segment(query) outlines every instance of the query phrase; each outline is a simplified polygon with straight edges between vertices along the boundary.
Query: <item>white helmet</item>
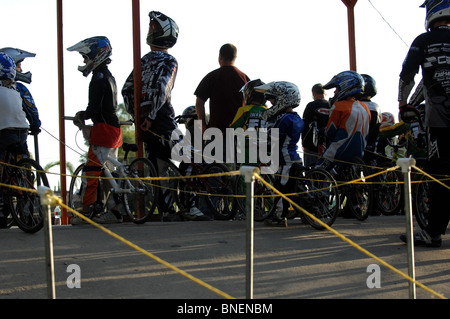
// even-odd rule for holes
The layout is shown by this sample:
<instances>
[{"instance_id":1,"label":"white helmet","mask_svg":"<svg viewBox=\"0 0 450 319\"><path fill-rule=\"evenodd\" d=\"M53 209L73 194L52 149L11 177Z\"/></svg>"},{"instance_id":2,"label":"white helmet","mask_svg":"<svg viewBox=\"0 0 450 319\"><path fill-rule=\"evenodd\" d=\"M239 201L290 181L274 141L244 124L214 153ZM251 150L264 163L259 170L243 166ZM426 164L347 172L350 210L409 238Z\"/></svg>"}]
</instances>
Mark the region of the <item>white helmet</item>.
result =
<instances>
[{"instance_id":1,"label":"white helmet","mask_svg":"<svg viewBox=\"0 0 450 319\"><path fill-rule=\"evenodd\" d=\"M86 65L78 67L78 70L83 73L84 76L88 76L90 72L106 61L108 61L110 56L112 55L112 48L110 42L108 38L103 36L96 36L83 40L67 49L69 51L76 51L80 53L83 57L87 59Z\"/></svg>"},{"instance_id":2,"label":"white helmet","mask_svg":"<svg viewBox=\"0 0 450 319\"><path fill-rule=\"evenodd\" d=\"M26 58L31 57L35 57L36 55L35 53L31 53L17 48L6 47L1 49L0 48L0 52L2 52L8 54L14 61L16 65L21 62ZM21 72L16 72L16 75L15 80L17 81L21 81L27 83L31 83L32 74L29 71L25 73Z\"/></svg>"},{"instance_id":3,"label":"white helmet","mask_svg":"<svg viewBox=\"0 0 450 319\"><path fill-rule=\"evenodd\" d=\"M426 0L421 6L421 7L426 8L426 21L425 26L427 30L428 30L437 19L445 18L450 19L450 0Z\"/></svg>"},{"instance_id":4,"label":"white helmet","mask_svg":"<svg viewBox=\"0 0 450 319\"><path fill-rule=\"evenodd\" d=\"M275 100L272 107L265 111L261 112L261 117L266 120L280 113L290 107L296 108L295 107L299 106L301 99L300 93L298 87L294 84L290 82L282 81L276 81L255 87L254 91L264 93L266 100L273 99Z\"/></svg>"}]
</instances>

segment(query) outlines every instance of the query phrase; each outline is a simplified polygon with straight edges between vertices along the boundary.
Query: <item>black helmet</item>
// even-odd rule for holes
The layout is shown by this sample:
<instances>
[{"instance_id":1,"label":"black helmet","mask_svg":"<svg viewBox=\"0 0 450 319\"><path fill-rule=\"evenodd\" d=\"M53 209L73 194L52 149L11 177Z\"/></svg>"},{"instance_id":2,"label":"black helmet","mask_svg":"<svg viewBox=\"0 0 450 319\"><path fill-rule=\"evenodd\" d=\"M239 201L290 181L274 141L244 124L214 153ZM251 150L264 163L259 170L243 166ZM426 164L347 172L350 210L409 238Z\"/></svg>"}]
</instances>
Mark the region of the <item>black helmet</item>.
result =
<instances>
[{"instance_id":1,"label":"black helmet","mask_svg":"<svg viewBox=\"0 0 450 319\"><path fill-rule=\"evenodd\" d=\"M147 37L147 44L160 48L166 49L171 48L176 44L178 36L179 29L175 21L170 18L162 13L156 11L152 11L149 13L150 21L150 26L149 31Z\"/></svg>"},{"instance_id":2,"label":"black helmet","mask_svg":"<svg viewBox=\"0 0 450 319\"><path fill-rule=\"evenodd\" d=\"M377 93L376 82L372 76L365 74L361 74L362 77L364 81L364 88L362 94L363 96L368 97L366 96L374 97Z\"/></svg>"},{"instance_id":3,"label":"black helmet","mask_svg":"<svg viewBox=\"0 0 450 319\"><path fill-rule=\"evenodd\" d=\"M254 88L258 86L260 86L266 84L259 79L255 79L257 80L252 80L248 82L241 88L240 92L242 92L244 99L245 106L246 105L262 105L266 102L265 101L264 93L257 92Z\"/></svg>"}]
</instances>

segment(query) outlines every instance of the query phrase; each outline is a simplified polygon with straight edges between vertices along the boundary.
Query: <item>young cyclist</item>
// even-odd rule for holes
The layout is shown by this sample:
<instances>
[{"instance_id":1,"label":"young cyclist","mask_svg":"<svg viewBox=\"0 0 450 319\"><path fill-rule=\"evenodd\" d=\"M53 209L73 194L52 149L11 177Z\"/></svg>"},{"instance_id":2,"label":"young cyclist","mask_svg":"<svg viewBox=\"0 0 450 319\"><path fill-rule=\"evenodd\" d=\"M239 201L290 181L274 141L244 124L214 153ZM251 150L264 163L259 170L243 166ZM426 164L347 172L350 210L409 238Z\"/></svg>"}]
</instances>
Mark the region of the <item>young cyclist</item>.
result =
<instances>
[{"instance_id":1,"label":"young cyclist","mask_svg":"<svg viewBox=\"0 0 450 319\"><path fill-rule=\"evenodd\" d=\"M85 193L83 195L83 204L82 213L87 214L91 212L97 199L97 187L102 171L102 166L108 156L117 157L118 149L122 144L122 132L116 112L117 108L117 89L115 79L109 70L107 65L111 62L112 48L110 42L105 36L98 36L85 39L67 49L69 51L77 51L83 56L85 65L77 68L86 77L92 73L92 77L89 86L89 100L88 105L85 111L81 111L76 114L75 124L84 123L84 120L91 119L93 124L89 140L88 160L83 171L82 175L95 178L86 178L83 180ZM94 220L98 222L105 223L122 222L122 217L117 205L110 208L112 212L107 212L99 216L94 216ZM72 222L72 224L81 222L79 218L75 218Z\"/></svg>"},{"instance_id":2,"label":"young cyclist","mask_svg":"<svg viewBox=\"0 0 450 319\"><path fill-rule=\"evenodd\" d=\"M362 92L364 83L362 77L357 73L353 71L344 71L334 76L328 83L324 85L324 89L336 88L335 93L330 102L331 106L330 115L326 130L326 135L330 143L323 154L323 158L319 160L318 165L324 164L325 159L338 165L346 165L355 157L363 158L365 148L369 131L369 125L371 117L369 109L364 103L357 100Z\"/></svg>"},{"instance_id":3,"label":"young cyclist","mask_svg":"<svg viewBox=\"0 0 450 319\"><path fill-rule=\"evenodd\" d=\"M367 154L371 152L375 152L378 135L382 119L381 109L377 103L372 101L372 98L377 94L377 90L376 83L373 77L369 75L365 74L361 74L364 81L364 86L360 100L362 102L367 106L370 112L371 116L369 127L369 133L367 138L367 142L366 149L368 152L364 153L365 157L369 157L374 154Z\"/></svg>"},{"instance_id":4,"label":"young cyclist","mask_svg":"<svg viewBox=\"0 0 450 319\"><path fill-rule=\"evenodd\" d=\"M140 104L140 119L135 118L136 126L142 130L142 136L147 156L157 168L160 176L167 176L167 170L164 160L170 160L172 147L171 134L177 127L174 110L171 103L171 93L174 86L178 68L178 63L175 57L167 52L177 43L179 29L174 20L161 12L151 11L149 15L150 21L147 42L151 51L142 57L141 61L142 71L142 88ZM122 93L127 111L134 116L134 81L132 72L127 79L122 89ZM157 209L164 214L174 214L173 200L168 188L163 188ZM205 219L203 215L198 209L190 211L187 217L193 220Z\"/></svg>"},{"instance_id":5,"label":"young cyclist","mask_svg":"<svg viewBox=\"0 0 450 319\"><path fill-rule=\"evenodd\" d=\"M41 122L39 117L39 113L34 100L28 88L22 83L30 84L32 81L32 76L31 72L23 72L22 68L22 64L25 58L34 57L37 55L32 53L16 48L7 47L0 49L0 51L5 53L12 57L16 65L16 75L15 79L16 83L16 87L20 94L22 98L22 107L25 113L30 126L30 132L33 136L39 134L40 130ZM27 144L25 144L24 154L27 154L28 152Z\"/></svg>"},{"instance_id":6,"label":"young cyclist","mask_svg":"<svg viewBox=\"0 0 450 319\"><path fill-rule=\"evenodd\" d=\"M414 85L414 79L419 70L422 69L423 95L425 102L425 123L429 136L427 173L441 176L450 175L450 141L448 137L450 133L450 6L450 0L426 0L422 6L426 8L426 32L417 36L413 42L403 63L399 81L399 98L400 118L407 123L408 113L415 117L420 116L419 112L413 105L406 103ZM427 227L414 236L414 244L436 247L440 247L442 243L441 235L445 233L450 220L450 211L448 205L449 189L437 183L432 183L429 195L429 204L428 223ZM406 243L406 235L402 235L400 239ZM444 184L449 185L448 181Z\"/></svg>"},{"instance_id":7,"label":"young cyclist","mask_svg":"<svg viewBox=\"0 0 450 319\"><path fill-rule=\"evenodd\" d=\"M264 94L259 92L255 91L255 87L260 86L265 84L259 79L255 80L252 80L246 83L241 89L244 99L244 106L239 108L230 126L235 129L242 128L244 132L246 131L251 132L254 136L245 135L245 144L242 149L241 145L236 145L236 153L238 164L243 164L258 165L259 163L257 156L258 152L250 161L249 154L249 150L253 149L257 150L257 136L260 128L267 128L266 120L262 119L261 112L266 110ZM256 146L255 148L251 148L252 146ZM244 157L244 161L240 158ZM241 140L238 136L238 141ZM254 145L250 145L251 142ZM243 157L242 152L244 152Z\"/></svg>"},{"instance_id":8,"label":"young cyclist","mask_svg":"<svg viewBox=\"0 0 450 319\"><path fill-rule=\"evenodd\" d=\"M289 177L293 171L297 166L302 164L297 145L304 127L304 123L301 118L293 109L299 106L301 98L299 90L295 84L289 82L279 81L255 87L255 91L264 93L265 99L271 101L272 107L266 110L261 112L262 118L267 120L269 130L277 129L279 140L270 140L270 143L276 143L278 147L279 157L279 168L277 172L282 177L276 182L276 186L282 193L286 193L292 188ZM266 220L265 224L272 225L276 225L287 226L287 216L289 205L285 199L279 201L276 213L271 220Z\"/></svg>"},{"instance_id":9,"label":"young cyclist","mask_svg":"<svg viewBox=\"0 0 450 319\"><path fill-rule=\"evenodd\" d=\"M0 118L0 161L4 160L8 147L17 143L21 144L23 149L25 147L29 126L24 112L22 108L22 100L20 95L17 91L15 82L16 72L16 66L13 59L5 53L0 53L0 104L2 115ZM0 228L7 228L7 217L8 213L3 210L3 198L1 190L0 192Z\"/></svg>"}]
</instances>

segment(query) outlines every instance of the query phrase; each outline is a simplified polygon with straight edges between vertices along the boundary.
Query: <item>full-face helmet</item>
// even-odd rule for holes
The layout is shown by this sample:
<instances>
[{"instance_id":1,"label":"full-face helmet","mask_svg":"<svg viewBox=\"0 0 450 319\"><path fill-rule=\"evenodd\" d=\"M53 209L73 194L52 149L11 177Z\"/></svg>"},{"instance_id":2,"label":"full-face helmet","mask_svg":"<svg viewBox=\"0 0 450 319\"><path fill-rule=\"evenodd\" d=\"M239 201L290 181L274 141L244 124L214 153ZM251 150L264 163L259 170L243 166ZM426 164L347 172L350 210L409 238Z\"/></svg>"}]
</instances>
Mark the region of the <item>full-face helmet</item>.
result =
<instances>
[{"instance_id":1,"label":"full-face helmet","mask_svg":"<svg viewBox=\"0 0 450 319\"><path fill-rule=\"evenodd\" d=\"M395 119L393 114L389 112L382 112L382 120L381 122L380 129L391 126L395 124Z\"/></svg>"},{"instance_id":2,"label":"full-face helmet","mask_svg":"<svg viewBox=\"0 0 450 319\"><path fill-rule=\"evenodd\" d=\"M264 94L259 92L255 91L255 87L260 86L266 84L259 79L255 79L257 80L252 80L248 82L241 88L240 92L242 92L244 100L244 104L247 105L261 105L265 103L265 101Z\"/></svg>"},{"instance_id":3,"label":"full-face helmet","mask_svg":"<svg viewBox=\"0 0 450 319\"><path fill-rule=\"evenodd\" d=\"M35 53L31 53L17 48L6 47L1 49L0 48L0 52L6 53L7 54L11 57L12 57L16 65L20 63L26 58L31 57L35 57L36 55ZM27 83L31 83L32 74L29 71L25 73L16 70L16 76L15 80L17 81L21 81Z\"/></svg>"},{"instance_id":4,"label":"full-face helmet","mask_svg":"<svg viewBox=\"0 0 450 319\"><path fill-rule=\"evenodd\" d=\"M368 97L374 97L377 93L376 80L375 82L374 78L369 75L365 74L361 74L362 79L363 77L364 83L364 88L362 94L363 96Z\"/></svg>"},{"instance_id":5,"label":"full-face helmet","mask_svg":"<svg viewBox=\"0 0 450 319\"><path fill-rule=\"evenodd\" d=\"M420 6L426 9L426 18L425 27L427 30L431 28L432 25L436 20L444 18L450 19L450 0L427 0Z\"/></svg>"},{"instance_id":6,"label":"full-face helmet","mask_svg":"<svg viewBox=\"0 0 450 319\"><path fill-rule=\"evenodd\" d=\"M14 62L13 58L6 54L7 53L0 52L0 80L14 80L16 75L16 66Z\"/></svg>"},{"instance_id":7,"label":"full-face helmet","mask_svg":"<svg viewBox=\"0 0 450 319\"><path fill-rule=\"evenodd\" d=\"M85 66L79 66L78 69L84 76L88 76L91 72L93 70L103 63L109 60L112 53L112 47L108 38L103 36L96 36L83 40L67 49L69 51L76 51L80 53L85 59Z\"/></svg>"},{"instance_id":8,"label":"full-face helmet","mask_svg":"<svg viewBox=\"0 0 450 319\"><path fill-rule=\"evenodd\" d=\"M193 125L195 120L197 119L196 107L194 106L190 106L186 108L185 109L183 112L179 122L181 124L185 124L186 128L187 128Z\"/></svg>"},{"instance_id":9,"label":"full-face helmet","mask_svg":"<svg viewBox=\"0 0 450 319\"><path fill-rule=\"evenodd\" d=\"M276 81L253 88L258 92L263 93L266 100L273 100L272 107L265 111L261 112L261 117L266 120L282 112L290 107L296 108L295 107L299 106L301 99L300 93L298 87L294 84L290 82L282 81Z\"/></svg>"},{"instance_id":10,"label":"full-face helmet","mask_svg":"<svg viewBox=\"0 0 450 319\"><path fill-rule=\"evenodd\" d=\"M147 44L159 48L168 49L173 47L176 43L178 37L179 29L175 21L167 16L160 12L154 11L149 12L150 22L149 31L147 37Z\"/></svg>"},{"instance_id":11,"label":"full-face helmet","mask_svg":"<svg viewBox=\"0 0 450 319\"><path fill-rule=\"evenodd\" d=\"M360 74L354 71L344 71L334 76L328 83L322 87L327 90L332 88L336 88L335 94L330 101L332 105L335 102L340 101L352 96L356 96L360 95L363 91L364 87L364 81Z\"/></svg>"}]
</instances>

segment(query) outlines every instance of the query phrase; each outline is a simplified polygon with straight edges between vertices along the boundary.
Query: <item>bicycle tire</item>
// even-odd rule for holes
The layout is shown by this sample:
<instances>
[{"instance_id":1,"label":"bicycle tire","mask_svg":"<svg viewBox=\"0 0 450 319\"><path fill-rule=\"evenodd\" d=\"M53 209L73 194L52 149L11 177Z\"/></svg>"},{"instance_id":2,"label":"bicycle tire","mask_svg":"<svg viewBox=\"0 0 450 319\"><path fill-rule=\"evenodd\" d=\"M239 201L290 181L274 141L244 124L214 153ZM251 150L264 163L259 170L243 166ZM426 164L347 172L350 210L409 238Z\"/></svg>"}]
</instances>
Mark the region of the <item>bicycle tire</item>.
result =
<instances>
[{"instance_id":1,"label":"bicycle tire","mask_svg":"<svg viewBox=\"0 0 450 319\"><path fill-rule=\"evenodd\" d=\"M10 192L9 196L9 210L17 226L23 231L27 233L34 233L42 229L44 222L44 213L40 201L40 196L35 192L31 192L18 190ZM13 168L13 175L14 183L18 186L35 190L39 186L44 186L49 187L48 180L44 171L40 165L35 161L29 158L23 158L16 164L21 168Z\"/></svg>"},{"instance_id":2,"label":"bicycle tire","mask_svg":"<svg viewBox=\"0 0 450 319\"><path fill-rule=\"evenodd\" d=\"M426 176L424 175L419 178L419 182L413 184L412 195L412 208L416 221L421 229L425 229L428 224L429 204L430 184L432 181Z\"/></svg>"},{"instance_id":3,"label":"bicycle tire","mask_svg":"<svg viewBox=\"0 0 450 319\"><path fill-rule=\"evenodd\" d=\"M233 177L225 175L215 175L217 176L205 177L199 182L200 187L199 192L205 194L203 196L209 209L213 212L214 218L218 220L231 220L236 214L236 207L234 203L233 188ZM225 164L219 163L211 163L205 165L201 173L202 174L218 174L230 172L229 168Z\"/></svg>"},{"instance_id":4,"label":"bicycle tire","mask_svg":"<svg viewBox=\"0 0 450 319\"><path fill-rule=\"evenodd\" d=\"M75 170L72 175L69 187L68 196L68 201L67 205L72 209L78 212L81 212L83 208L83 203L82 203L84 192L85 184L84 186L83 179L84 175L83 170L86 164L80 164ZM93 209L90 214L85 217L92 219L94 213ZM67 212L69 217L75 217L71 212Z\"/></svg>"},{"instance_id":5,"label":"bicycle tire","mask_svg":"<svg viewBox=\"0 0 450 319\"><path fill-rule=\"evenodd\" d=\"M376 183L373 188L374 190L373 195L374 203L380 212L384 215L389 216L398 214L402 206L403 200L403 185L399 182L403 181L400 172L391 170L382 174L377 175L374 179ZM395 164L391 161L379 164L380 168L383 171L387 169L395 166Z\"/></svg>"},{"instance_id":6,"label":"bicycle tire","mask_svg":"<svg viewBox=\"0 0 450 319\"><path fill-rule=\"evenodd\" d=\"M254 207L254 221L262 221L270 217L274 213L276 206L277 201L275 196L275 192L269 187L265 185L259 180L255 180L254 185L254 195L255 195L253 207ZM236 212L240 211L244 218L246 215L246 184L243 176L240 175L236 177L234 191L235 196ZM273 175L269 174L262 174L261 177L267 182L271 185L274 185L274 179Z\"/></svg>"},{"instance_id":7,"label":"bicycle tire","mask_svg":"<svg viewBox=\"0 0 450 319\"><path fill-rule=\"evenodd\" d=\"M371 184L364 182L366 181L365 177L370 175L370 173L366 165L362 159L358 158L353 158L352 163L349 167L349 174L347 177L347 181L360 180L360 182L353 184L347 185L350 187L350 191L348 193L348 198L347 205L354 217L358 220L363 221L367 219L372 208L373 196L373 192Z\"/></svg>"},{"instance_id":8,"label":"bicycle tire","mask_svg":"<svg viewBox=\"0 0 450 319\"><path fill-rule=\"evenodd\" d=\"M158 199L158 182L154 180L145 180L144 178L157 176L156 170L151 161L145 158L137 158L131 162L127 169L127 175L130 179L126 180L122 180L122 188L130 192L124 192L122 197L123 205L128 216L133 223L138 224L142 224L150 220L155 211Z\"/></svg>"},{"instance_id":9,"label":"bicycle tire","mask_svg":"<svg viewBox=\"0 0 450 319\"><path fill-rule=\"evenodd\" d=\"M340 207L340 196L337 183L331 173L324 169L320 168L314 168L306 172L304 180L298 179L296 183L296 191L307 191L303 194L299 194L293 198L301 207L302 204L310 214L328 226L331 226L335 221L338 215ZM302 214L310 226L318 230L322 230L327 228L310 216L304 213Z\"/></svg>"}]
</instances>

